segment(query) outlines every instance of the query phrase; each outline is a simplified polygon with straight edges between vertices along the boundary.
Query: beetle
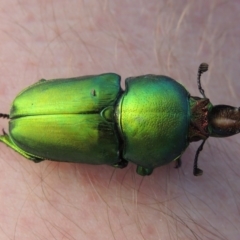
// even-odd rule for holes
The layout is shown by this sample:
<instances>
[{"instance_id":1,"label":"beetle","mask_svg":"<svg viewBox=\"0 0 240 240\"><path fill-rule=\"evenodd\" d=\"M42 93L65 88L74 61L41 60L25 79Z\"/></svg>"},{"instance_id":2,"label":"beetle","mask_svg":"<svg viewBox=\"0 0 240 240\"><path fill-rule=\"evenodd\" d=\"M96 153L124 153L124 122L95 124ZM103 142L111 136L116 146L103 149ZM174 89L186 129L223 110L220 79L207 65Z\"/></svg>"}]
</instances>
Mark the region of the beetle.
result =
<instances>
[{"instance_id":1,"label":"beetle","mask_svg":"<svg viewBox=\"0 0 240 240\"><path fill-rule=\"evenodd\" d=\"M227 137L239 133L240 129L240 108L223 105L213 106L205 94L201 84L201 75L208 70L208 64L203 63L199 66L197 82L202 98L191 96L187 90L179 83L170 77L159 75L147 75L127 78L125 91L121 89L120 83L121 79L119 75L113 73L64 79L47 80L43 79L20 92L12 103L10 114L0 114L0 117L9 119L9 135L4 131L0 138L2 142L26 158L32 160L37 163L47 159L54 161L95 164L105 164L120 168L126 167L129 162L135 163L137 167L137 173L143 176L151 174L155 168L176 160L176 168L181 166L181 156L191 142L202 140L194 158L193 175L198 176L204 172L198 168L198 157L208 137Z\"/></svg>"}]
</instances>

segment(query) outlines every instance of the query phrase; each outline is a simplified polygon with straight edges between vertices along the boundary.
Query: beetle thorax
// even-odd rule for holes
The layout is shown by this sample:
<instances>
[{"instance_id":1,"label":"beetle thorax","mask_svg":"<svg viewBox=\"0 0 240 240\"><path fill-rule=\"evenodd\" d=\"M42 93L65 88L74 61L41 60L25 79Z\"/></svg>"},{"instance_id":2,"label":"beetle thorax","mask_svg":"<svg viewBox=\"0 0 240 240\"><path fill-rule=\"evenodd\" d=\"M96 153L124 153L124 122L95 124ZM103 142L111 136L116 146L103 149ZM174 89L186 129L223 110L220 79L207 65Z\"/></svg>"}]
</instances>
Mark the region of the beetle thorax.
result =
<instances>
[{"instance_id":1,"label":"beetle thorax","mask_svg":"<svg viewBox=\"0 0 240 240\"><path fill-rule=\"evenodd\" d=\"M209 136L208 126L209 124L208 120L209 110L212 106L212 105L209 100L210 99L204 98L194 97L190 97L190 121L188 139L189 137L189 142L198 141L202 139L207 139Z\"/></svg>"}]
</instances>

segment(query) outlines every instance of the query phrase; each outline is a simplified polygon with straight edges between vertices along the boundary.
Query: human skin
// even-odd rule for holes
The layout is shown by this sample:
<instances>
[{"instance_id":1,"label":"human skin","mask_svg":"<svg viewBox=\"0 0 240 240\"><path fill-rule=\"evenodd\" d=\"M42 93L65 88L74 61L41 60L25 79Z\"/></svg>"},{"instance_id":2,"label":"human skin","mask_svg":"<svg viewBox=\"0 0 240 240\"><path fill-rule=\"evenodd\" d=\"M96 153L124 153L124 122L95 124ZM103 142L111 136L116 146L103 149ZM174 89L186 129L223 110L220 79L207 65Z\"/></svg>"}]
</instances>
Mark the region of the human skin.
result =
<instances>
[{"instance_id":1,"label":"human skin","mask_svg":"<svg viewBox=\"0 0 240 240\"><path fill-rule=\"evenodd\" d=\"M153 0L67 1L39 1L35 0L13 1L1 0L0 5L0 73L0 112L8 113L13 99L21 90L42 78L49 79L115 72L122 76L122 87L125 78L149 73L167 75L181 82L193 96L199 96L196 80L198 66L202 62L209 62L210 70L202 76L202 85L213 104L226 104L239 107L240 96L239 67L240 53L239 46L240 30L239 26L240 10L238 0L222 2L212 1L167 1ZM136 165L129 163L127 168L121 170L106 166L97 166L44 161L38 164L25 159L4 145L0 143L0 239L25 239L105 239L145 239L149 240L162 239L239 239L240 233L239 205L240 201L239 173L240 135L224 139L209 139L199 157L199 167L205 171L201 177L194 177L192 173L193 161L199 142L190 145L182 157L182 168L174 169L174 163L155 169L151 176L143 177L136 174ZM1 125L7 132L7 120L1 119Z\"/></svg>"}]
</instances>

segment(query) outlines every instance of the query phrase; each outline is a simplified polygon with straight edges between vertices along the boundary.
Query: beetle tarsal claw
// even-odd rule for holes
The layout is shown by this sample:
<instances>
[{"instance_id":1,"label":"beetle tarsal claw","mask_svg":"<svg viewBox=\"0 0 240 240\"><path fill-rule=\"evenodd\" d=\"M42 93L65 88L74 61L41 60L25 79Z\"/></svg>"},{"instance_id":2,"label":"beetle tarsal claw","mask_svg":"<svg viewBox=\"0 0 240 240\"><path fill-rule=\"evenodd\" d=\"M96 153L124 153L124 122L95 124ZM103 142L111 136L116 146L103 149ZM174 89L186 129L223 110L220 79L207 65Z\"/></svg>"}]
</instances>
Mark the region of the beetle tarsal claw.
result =
<instances>
[{"instance_id":1,"label":"beetle tarsal claw","mask_svg":"<svg viewBox=\"0 0 240 240\"><path fill-rule=\"evenodd\" d=\"M199 169L200 168L195 168L193 174L195 176L201 176L203 174L203 170Z\"/></svg>"}]
</instances>

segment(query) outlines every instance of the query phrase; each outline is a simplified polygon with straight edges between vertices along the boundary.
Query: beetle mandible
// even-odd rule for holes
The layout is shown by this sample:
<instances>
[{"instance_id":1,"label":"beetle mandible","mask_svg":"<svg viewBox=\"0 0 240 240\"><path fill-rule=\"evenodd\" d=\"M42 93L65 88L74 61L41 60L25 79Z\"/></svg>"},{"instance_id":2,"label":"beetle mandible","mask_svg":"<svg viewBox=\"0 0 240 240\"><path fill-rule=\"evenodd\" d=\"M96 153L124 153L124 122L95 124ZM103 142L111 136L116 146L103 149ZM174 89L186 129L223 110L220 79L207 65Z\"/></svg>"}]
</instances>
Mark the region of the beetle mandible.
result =
<instances>
[{"instance_id":1,"label":"beetle mandible","mask_svg":"<svg viewBox=\"0 0 240 240\"><path fill-rule=\"evenodd\" d=\"M46 159L55 161L94 164L105 164L120 168L126 167L129 161L137 164L137 173L141 175L150 175L156 167L164 165L172 161L176 161L176 168L181 165L181 156L190 142L202 140L201 144L196 152L193 169L193 175L198 176L204 172L198 168L198 157L208 137L227 137L239 133L240 129L240 108L223 105L213 106L202 89L200 80L202 73L208 71L208 66L205 62L199 66L197 82L199 90L203 98L191 96L183 86L170 77L159 75L149 75L127 78L125 92L120 87L120 76L114 73L63 79L48 80L43 79L20 92L12 103L10 114L0 114L1 118L9 118L9 135L4 132L0 137L2 142L26 158L36 162L40 162Z\"/></svg>"}]
</instances>

